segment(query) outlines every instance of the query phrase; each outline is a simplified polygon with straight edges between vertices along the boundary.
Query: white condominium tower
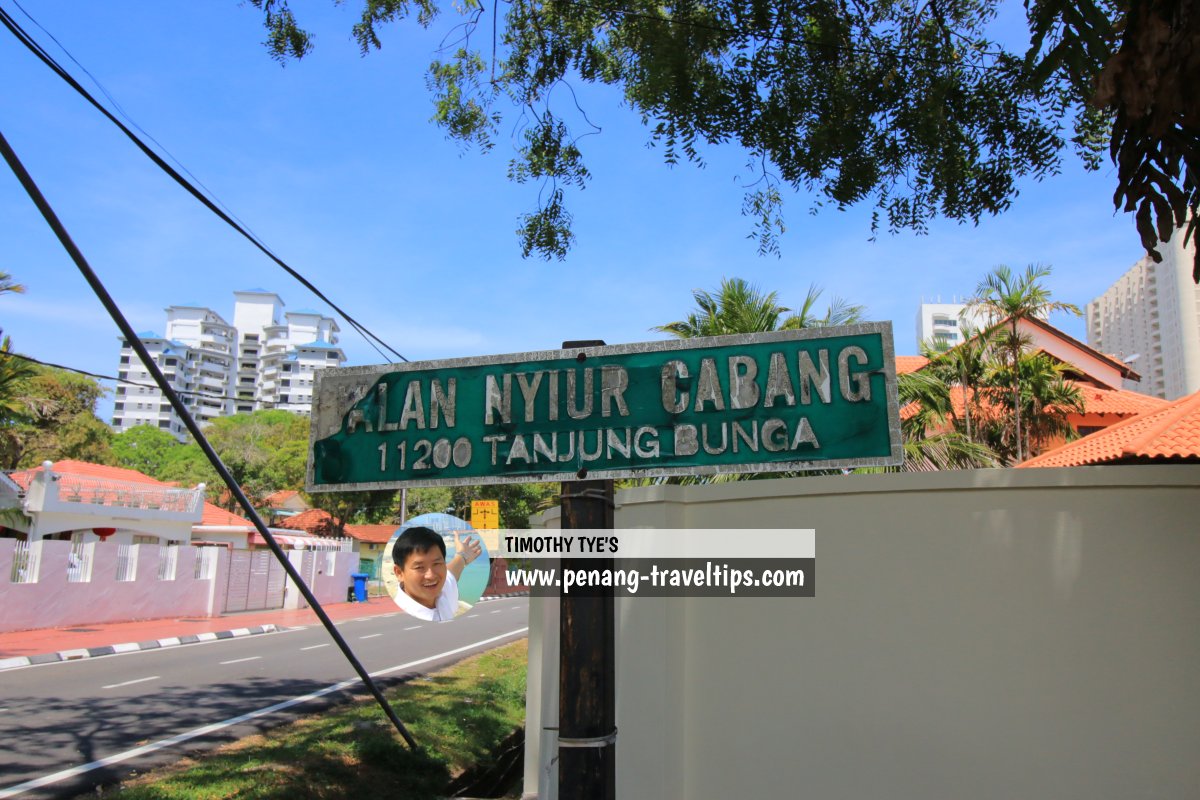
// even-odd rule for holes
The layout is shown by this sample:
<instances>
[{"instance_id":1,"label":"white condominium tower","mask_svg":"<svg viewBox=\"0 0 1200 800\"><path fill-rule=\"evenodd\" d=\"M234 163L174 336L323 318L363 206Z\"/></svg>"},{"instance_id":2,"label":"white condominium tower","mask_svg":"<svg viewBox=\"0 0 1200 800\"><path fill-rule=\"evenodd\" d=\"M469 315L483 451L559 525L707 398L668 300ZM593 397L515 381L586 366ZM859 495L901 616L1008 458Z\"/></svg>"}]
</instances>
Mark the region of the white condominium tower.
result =
<instances>
[{"instance_id":1,"label":"white condominium tower","mask_svg":"<svg viewBox=\"0 0 1200 800\"><path fill-rule=\"evenodd\" d=\"M337 345L339 328L334 320L312 310L284 311L284 303L277 294L259 289L236 291L232 325L211 309L196 305L174 305L168 308L165 336L146 331L138 336L200 424L221 416L273 407L307 415L311 409L314 372L322 368L341 366L346 356ZM118 384L112 425L118 432L138 425L149 424L167 430L181 440L187 437L184 427L127 342L122 340L119 377L141 385Z\"/></svg>"},{"instance_id":2,"label":"white condominium tower","mask_svg":"<svg viewBox=\"0 0 1200 800\"><path fill-rule=\"evenodd\" d=\"M983 314L961 302L942 303L939 296L937 303L921 303L917 316L916 333L918 343L929 342L939 349L948 349L962 343L965 339L963 334L964 328L969 327L977 331L983 328L986 320Z\"/></svg>"},{"instance_id":3,"label":"white condominium tower","mask_svg":"<svg viewBox=\"0 0 1200 800\"><path fill-rule=\"evenodd\" d=\"M1200 390L1200 288L1191 280L1196 246L1194 241L1183 247L1183 231L1177 231L1173 238L1159 247L1164 260L1157 264L1148 256L1140 260L1102 295L1085 306L1088 345L1100 351L1118 356L1143 376L1140 383L1130 383L1128 388L1167 399L1174 399Z\"/></svg>"}]
</instances>

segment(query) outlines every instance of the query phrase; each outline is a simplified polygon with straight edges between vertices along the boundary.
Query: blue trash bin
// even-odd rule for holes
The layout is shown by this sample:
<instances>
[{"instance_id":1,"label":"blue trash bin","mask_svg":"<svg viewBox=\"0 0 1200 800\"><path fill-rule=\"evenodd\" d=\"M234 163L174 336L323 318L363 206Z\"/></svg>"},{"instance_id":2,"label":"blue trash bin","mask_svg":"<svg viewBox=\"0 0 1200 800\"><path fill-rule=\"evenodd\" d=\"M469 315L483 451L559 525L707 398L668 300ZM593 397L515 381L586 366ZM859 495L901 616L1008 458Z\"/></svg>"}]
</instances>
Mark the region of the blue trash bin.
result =
<instances>
[{"instance_id":1,"label":"blue trash bin","mask_svg":"<svg viewBox=\"0 0 1200 800\"><path fill-rule=\"evenodd\" d=\"M353 579L353 583L354 600L357 602L367 602L367 581L370 576L366 573L351 573L350 577Z\"/></svg>"}]
</instances>

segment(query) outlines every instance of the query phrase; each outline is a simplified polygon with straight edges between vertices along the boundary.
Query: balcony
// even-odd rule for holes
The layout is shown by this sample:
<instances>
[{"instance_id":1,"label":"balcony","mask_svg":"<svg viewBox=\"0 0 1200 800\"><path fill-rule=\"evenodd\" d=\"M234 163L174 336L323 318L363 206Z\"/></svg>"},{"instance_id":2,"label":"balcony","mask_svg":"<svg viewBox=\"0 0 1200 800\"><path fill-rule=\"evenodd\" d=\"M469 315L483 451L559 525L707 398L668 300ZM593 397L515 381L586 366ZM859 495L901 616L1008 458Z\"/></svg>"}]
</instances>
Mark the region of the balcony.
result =
<instances>
[{"instance_id":1,"label":"balcony","mask_svg":"<svg viewBox=\"0 0 1200 800\"><path fill-rule=\"evenodd\" d=\"M191 490L140 482L114 480L82 475L55 473L47 461L31 482L23 503L25 512L42 514L51 512L94 515L99 514L123 519L188 521L197 522L201 519L205 490L204 483Z\"/></svg>"}]
</instances>

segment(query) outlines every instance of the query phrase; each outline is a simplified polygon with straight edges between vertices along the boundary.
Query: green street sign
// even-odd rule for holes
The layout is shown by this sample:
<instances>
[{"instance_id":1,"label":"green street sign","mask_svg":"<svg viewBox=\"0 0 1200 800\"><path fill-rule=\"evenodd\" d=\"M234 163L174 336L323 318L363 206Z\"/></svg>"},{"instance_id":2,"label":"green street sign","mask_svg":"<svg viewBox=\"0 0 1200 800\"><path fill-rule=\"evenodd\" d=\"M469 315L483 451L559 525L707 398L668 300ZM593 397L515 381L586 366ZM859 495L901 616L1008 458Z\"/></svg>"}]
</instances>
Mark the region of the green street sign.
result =
<instances>
[{"instance_id":1,"label":"green street sign","mask_svg":"<svg viewBox=\"0 0 1200 800\"><path fill-rule=\"evenodd\" d=\"M311 491L358 490L420 486L844 468L901 464L902 456L891 323L870 323L845 327L592 347L381 366L328 369L317 372L307 489Z\"/></svg>"}]
</instances>

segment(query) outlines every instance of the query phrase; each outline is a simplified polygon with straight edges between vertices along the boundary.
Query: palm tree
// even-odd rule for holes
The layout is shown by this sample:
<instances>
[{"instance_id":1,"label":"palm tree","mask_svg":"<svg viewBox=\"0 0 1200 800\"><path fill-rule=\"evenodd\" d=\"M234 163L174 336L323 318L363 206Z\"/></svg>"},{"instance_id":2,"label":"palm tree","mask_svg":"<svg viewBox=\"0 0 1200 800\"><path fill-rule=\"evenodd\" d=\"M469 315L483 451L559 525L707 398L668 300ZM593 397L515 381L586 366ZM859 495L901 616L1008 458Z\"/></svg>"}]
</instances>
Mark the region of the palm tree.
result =
<instances>
[{"instance_id":1,"label":"palm tree","mask_svg":"<svg viewBox=\"0 0 1200 800\"><path fill-rule=\"evenodd\" d=\"M972 416L979 417L978 393L986 372L990 343L988 339L965 322L960 329L965 341L949 349L941 341L932 339L919 344L920 354L929 359L929 363L921 370L935 375L948 386L958 385L963 395L964 434L969 441L976 441ZM955 417L954 407L947 409L951 418Z\"/></svg>"},{"instance_id":2,"label":"palm tree","mask_svg":"<svg viewBox=\"0 0 1200 800\"><path fill-rule=\"evenodd\" d=\"M10 274L4 271L0 271L0 294L9 293L25 293L25 287L15 282Z\"/></svg>"},{"instance_id":3,"label":"palm tree","mask_svg":"<svg viewBox=\"0 0 1200 800\"><path fill-rule=\"evenodd\" d=\"M905 454L905 471L927 471L947 469L964 469L997 466L997 455L986 444L978 443L955 428L947 422L953 418L953 404L951 393L955 381L952 375L948 381L944 371L927 368L898 376L898 394L901 408L911 408L916 412L901 420L901 429Z\"/></svg>"},{"instance_id":4,"label":"palm tree","mask_svg":"<svg viewBox=\"0 0 1200 800\"><path fill-rule=\"evenodd\" d=\"M1071 440L1076 433L1067 420L1069 412L1084 413L1084 404L1079 388L1066 379L1067 366L1046 353L1022 353L1018 362L1017 379L1021 388L1021 411L1024 421L1021 440L1012 440L1008 435L1010 429L1004 424L995 425L990 435L993 441L993 448L1002 453L1009 454L1023 452L1032 456L1038 444L1060 437ZM995 388L998 395L1006 394L1014 379L1011 368L1006 363L994 363L985 379Z\"/></svg>"},{"instance_id":5,"label":"palm tree","mask_svg":"<svg viewBox=\"0 0 1200 800\"><path fill-rule=\"evenodd\" d=\"M697 308L683 320L652 328L679 338L687 338L791 330L849 324L860 321L865 311L863 306L850 304L836 296L822 317L816 316L816 304L822 292L821 288L811 285L799 313L789 314L791 309L779 304L777 292L764 292L741 278L724 278L715 293L696 289L692 294Z\"/></svg>"},{"instance_id":6,"label":"palm tree","mask_svg":"<svg viewBox=\"0 0 1200 800\"><path fill-rule=\"evenodd\" d=\"M1021 396L1019 359L1028 342L1017 330L1020 319L1035 317L1045 317L1055 311L1064 311L1079 316L1081 310L1073 304L1052 300L1050 291L1039 282L1050 275L1051 267L1047 265L1029 265L1022 275L1015 275L1005 264L994 268L977 287L975 297L968 303L969 307L981 309L988 314L993 325L1008 324L1004 331L997 333L997 345L1007 354L1011 380L1014 435L1013 440L1016 447L1016 464L1023 460L1021 420Z\"/></svg>"}]
</instances>

